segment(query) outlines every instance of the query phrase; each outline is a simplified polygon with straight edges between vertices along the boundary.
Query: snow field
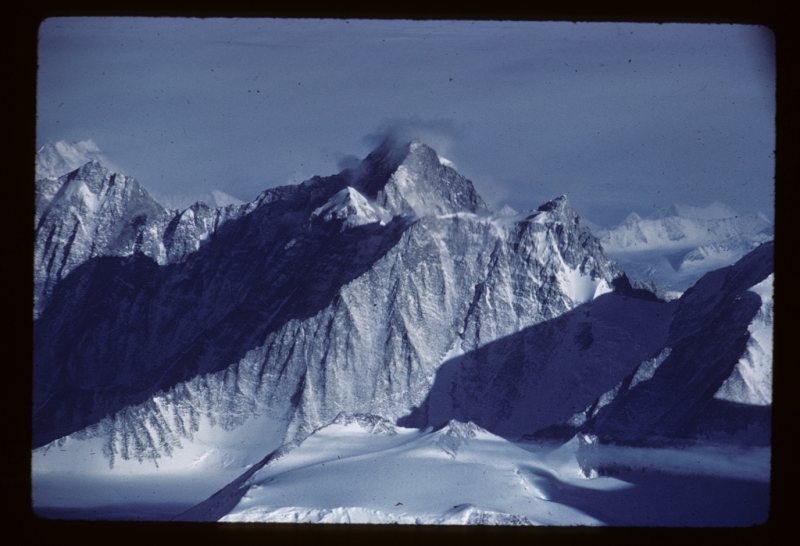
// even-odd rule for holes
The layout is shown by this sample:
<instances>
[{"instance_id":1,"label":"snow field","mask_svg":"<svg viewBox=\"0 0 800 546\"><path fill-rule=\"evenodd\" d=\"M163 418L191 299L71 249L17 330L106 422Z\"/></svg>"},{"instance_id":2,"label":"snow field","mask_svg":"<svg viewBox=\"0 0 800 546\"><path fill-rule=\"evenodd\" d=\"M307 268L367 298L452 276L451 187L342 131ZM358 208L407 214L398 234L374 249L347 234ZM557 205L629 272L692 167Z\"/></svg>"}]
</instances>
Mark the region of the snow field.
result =
<instances>
[{"instance_id":1,"label":"snow field","mask_svg":"<svg viewBox=\"0 0 800 546\"><path fill-rule=\"evenodd\" d=\"M72 435L32 451L32 498L34 507L86 507L121 504L134 505L141 503L163 502L196 504L228 483L281 444L286 425L265 415L254 416L232 432L210 424L205 415L201 417L199 429L191 439L180 439L181 446L173 450L173 456L161 456L157 461L116 458L112 469L103 453L105 438L101 436L82 439Z\"/></svg>"},{"instance_id":2,"label":"snow field","mask_svg":"<svg viewBox=\"0 0 800 546\"><path fill-rule=\"evenodd\" d=\"M478 431L475 436L462 438L451 427L436 432L397 428L395 435L370 434L354 425L330 425L315 432L298 447L259 470L242 486L247 490L233 510L221 517L220 521L288 521L432 524L452 523L594 525L602 523L566 505L549 501L545 492L563 480L583 486L590 481L593 488L620 488L629 485L613 478L585 479L573 454L575 446L571 445L549 456L550 467L537 456L485 431Z\"/></svg>"},{"instance_id":3,"label":"snow field","mask_svg":"<svg viewBox=\"0 0 800 546\"><path fill-rule=\"evenodd\" d=\"M570 268L565 264L564 269L559 278L561 285L566 293L575 304L579 304L594 299L603 294L614 291L603 278L592 279L590 276L581 274L578 270Z\"/></svg>"}]
</instances>

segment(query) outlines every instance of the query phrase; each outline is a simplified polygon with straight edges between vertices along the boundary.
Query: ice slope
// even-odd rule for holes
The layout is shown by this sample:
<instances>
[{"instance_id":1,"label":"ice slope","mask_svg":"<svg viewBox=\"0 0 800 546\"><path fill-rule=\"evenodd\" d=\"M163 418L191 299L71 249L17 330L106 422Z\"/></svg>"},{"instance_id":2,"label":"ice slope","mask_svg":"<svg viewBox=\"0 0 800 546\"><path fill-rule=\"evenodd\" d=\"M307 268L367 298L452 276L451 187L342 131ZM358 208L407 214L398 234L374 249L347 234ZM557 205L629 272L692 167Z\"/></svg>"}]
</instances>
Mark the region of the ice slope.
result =
<instances>
[{"instance_id":1,"label":"ice slope","mask_svg":"<svg viewBox=\"0 0 800 546\"><path fill-rule=\"evenodd\" d=\"M553 455L548 465L535 455L491 434L471 423L452 421L438 431L423 431L396 427L376 416L358 415L350 418L340 415L333 423L317 430L296 446L268 457L263 467L239 479L176 519L187 520L286 522L517 525L596 525L601 522L565 505L550 501L546 490L554 484L568 483L583 487L611 490L628 487L628 483L612 478L586 479L570 450ZM376 420L384 425L378 430L373 426Z\"/></svg>"},{"instance_id":2,"label":"ice slope","mask_svg":"<svg viewBox=\"0 0 800 546\"><path fill-rule=\"evenodd\" d=\"M772 239L773 225L763 214L744 216L737 213L722 203L715 202L707 207L674 206L645 218L633 213L617 227L596 232L605 250L633 279L656 281L664 290L683 292L705 273L734 263L761 243Z\"/></svg>"}]
</instances>

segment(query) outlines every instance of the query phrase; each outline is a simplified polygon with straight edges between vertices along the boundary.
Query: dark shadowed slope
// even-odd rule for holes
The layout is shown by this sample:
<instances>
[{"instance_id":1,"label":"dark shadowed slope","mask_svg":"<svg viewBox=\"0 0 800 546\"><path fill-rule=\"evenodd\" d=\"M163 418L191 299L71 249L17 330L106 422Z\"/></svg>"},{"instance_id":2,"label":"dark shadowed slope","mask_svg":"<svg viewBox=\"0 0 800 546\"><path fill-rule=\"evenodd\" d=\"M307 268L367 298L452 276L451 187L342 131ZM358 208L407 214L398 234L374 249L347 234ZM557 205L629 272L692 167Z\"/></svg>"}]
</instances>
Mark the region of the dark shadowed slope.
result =
<instances>
[{"instance_id":1,"label":"dark shadowed slope","mask_svg":"<svg viewBox=\"0 0 800 546\"><path fill-rule=\"evenodd\" d=\"M567 437L579 431L595 435L603 442L637 446L657 446L675 443L689 443L697 440L728 441L750 445L771 445L771 399L759 400L752 392L761 386L771 392L771 352L760 367L755 367L745 382L741 378L739 369L754 351L751 329L760 320L771 329L770 313L771 295L766 302L752 289L765 283L774 270L774 244L767 241L733 265L708 273L680 298L664 349L658 357L634 371L614 389L606 393L568 423L541 432L540 436ZM721 388L727 381L739 385L726 390Z\"/></svg>"},{"instance_id":2,"label":"dark shadowed slope","mask_svg":"<svg viewBox=\"0 0 800 546\"><path fill-rule=\"evenodd\" d=\"M100 256L78 265L53 291L48 304L34 326L34 448L82 428L128 405L140 403L157 390L164 390L195 375L217 371L240 360L247 351L263 343L264 338L290 320L307 318L331 303L339 288L361 274L399 240L410 221L399 215L387 224L375 223L355 226L339 234L339 222L312 221L312 212L347 185L343 176L313 179L299 186L266 191L253 212L224 224L182 262L161 266L140 251L126 257Z\"/></svg>"},{"instance_id":3,"label":"dark shadowed slope","mask_svg":"<svg viewBox=\"0 0 800 546\"><path fill-rule=\"evenodd\" d=\"M650 298L634 298L615 293L605 294L555 319L537 324L445 362L439 370L432 388L423 405L398 421L398 425L409 427L442 426L452 419L471 421L493 433L513 440L567 418L589 404L659 350L665 341L676 304L656 300L647 292Z\"/></svg>"}]
</instances>

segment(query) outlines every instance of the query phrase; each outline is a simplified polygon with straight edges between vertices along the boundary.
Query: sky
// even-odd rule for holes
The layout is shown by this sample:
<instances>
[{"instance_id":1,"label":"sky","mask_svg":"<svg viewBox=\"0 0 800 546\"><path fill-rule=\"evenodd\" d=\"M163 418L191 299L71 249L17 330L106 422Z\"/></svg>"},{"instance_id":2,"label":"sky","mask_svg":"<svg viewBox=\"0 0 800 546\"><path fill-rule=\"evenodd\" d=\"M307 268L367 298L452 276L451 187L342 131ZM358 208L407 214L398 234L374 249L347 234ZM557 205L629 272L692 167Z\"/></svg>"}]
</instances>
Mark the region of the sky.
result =
<instances>
[{"instance_id":1,"label":"sky","mask_svg":"<svg viewBox=\"0 0 800 546\"><path fill-rule=\"evenodd\" d=\"M47 18L39 28L37 95L37 149L47 141L95 141L113 169L136 178L157 198L187 205L214 188L248 202L266 188L334 174L367 155L389 131L418 137L455 164L493 208L531 209L564 193L579 214L600 226L613 227L634 211L643 216L674 204L704 206L719 200L742 214L761 212L774 219L775 77L775 37L769 29L753 25L312 19L86 18Z\"/></svg>"}]
</instances>

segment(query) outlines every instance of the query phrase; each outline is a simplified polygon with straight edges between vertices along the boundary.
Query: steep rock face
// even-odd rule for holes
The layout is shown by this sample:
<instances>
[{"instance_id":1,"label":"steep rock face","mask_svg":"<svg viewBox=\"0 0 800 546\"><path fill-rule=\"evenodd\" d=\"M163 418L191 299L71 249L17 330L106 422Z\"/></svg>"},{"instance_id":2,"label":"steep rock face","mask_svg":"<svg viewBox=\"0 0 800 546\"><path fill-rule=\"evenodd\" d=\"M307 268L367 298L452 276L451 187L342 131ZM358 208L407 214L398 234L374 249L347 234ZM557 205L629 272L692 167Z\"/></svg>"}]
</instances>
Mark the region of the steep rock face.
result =
<instances>
[{"instance_id":1,"label":"steep rock face","mask_svg":"<svg viewBox=\"0 0 800 546\"><path fill-rule=\"evenodd\" d=\"M665 343L676 302L667 303L653 299L634 298L615 293L602 295L594 300L548 321L542 322L491 342L473 351L451 357L439 369L432 387L423 404L398 421L398 425L418 428L443 426L449 419L469 420L504 438L515 440L568 418L594 401L602 393L610 389Z\"/></svg>"},{"instance_id":2,"label":"steep rock face","mask_svg":"<svg viewBox=\"0 0 800 546\"><path fill-rule=\"evenodd\" d=\"M214 230L204 245L183 247L174 263L169 257L170 242L165 228L165 266L144 255L88 259L59 284L35 328L34 445L41 445L89 426L82 434L104 436L108 453L126 458L158 458L199 427L196 413L210 415L228 431L261 411L286 422L285 440L301 438L343 412L378 414L393 422L423 402L443 361L454 350L471 351L496 339L560 315L609 290L620 273L562 196L536 211L512 217L493 217L468 180L440 162L434 151L418 141L404 146L381 146L356 168L328 178L314 178L300 185L267 190ZM184 221L190 235L208 229L203 206L168 224L178 234Z\"/></svg>"},{"instance_id":3,"label":"steep rock face","mask_svg":"<svg viewBox=\"0 0 800 546\"><path fill-rule=\"evenodd\" d=\"M577 431L595 435L603 442L621 444L654 446L701 440L742 442L751 445L770 445L771 367L771 284L773 269L773 242L763 244L733 265L707 274L680 298L664 347L651 359L645 361L631 374L564 425L543 431L543 435L569 436Z\"/></svg>"},{"instance_id":4,"label":"steep rock face","mask_svg":"<svg viewBox=\"0 0 800 546\"><path fill-rule=\"evenodd\" d=\"M53 288L80 264L93 257L113 255L123 256L141 252L163 262L164 254L158 227L166 220L166 212L134 179L109 172L99 162L93 161L72 172L57 179L42 179L37 184L37 197L35 221L36 235L34 254L35 316L38 316Z\"/></svg>"},{"instance_id":5,"label":"steep rock face","mask_svg":"<svg viewBox=\"0 0 800 546\"><path fill-rule=\"evenodd\" d=\"M221 224L245 211L244 207L230 206L213 210L200 202L183 211L167 211L133 178L111 172L97 161L92 161L71 172L58 178L47 178L37 181L34 260L34 318L38 318L57 284L80 265L96 257L144 255L161 265L181 261L190 253L196 251L201 243Z\"/></svg>"},{"instance_id":6,"label":"steep rock face","mask_svg":"<svg viewBox=\"0 0 800 546\"><path fill-rule=\"evenodd\" d=\"M293 346L304 346L290 357L293 370L304 370L302 392L292 423L299 435L329 421L341 409L379 414L393 421L423 400L444 357L456 345L466 352L528 325L555 317L594 295L594 290L579 292L555 274L566 270L555 236L534 222L525 222L500 230L489 218L473 217L445 218L428 215L411 225L392 249L361 276L342 288L339 300L293 333ZM593 280L586 274L586 282L592 286L606 280L599 276ZM309 339L308 330L325 333Z\"/></svg>"},{"instance_id":7,"label":"steep rock face","mask_svg":"<svg viewBox=\"0 0 800 546\"><path fill-rule=\"evenodd\" d=\"M376 175L360 177L357 186L366 196L375 200L377 204L397 214L412 214L417 216L438 215L460 212L487 212L488 208L485 203L475 191L471 183L453 169L441 163L435 151L418 140L402 145L387 141L365 159L364 166ZM385 175L385 169L391 172L387 181L382 180ZM404 158L399 165L394 166L398 158Z\"/></svg>"}]
</instances>

